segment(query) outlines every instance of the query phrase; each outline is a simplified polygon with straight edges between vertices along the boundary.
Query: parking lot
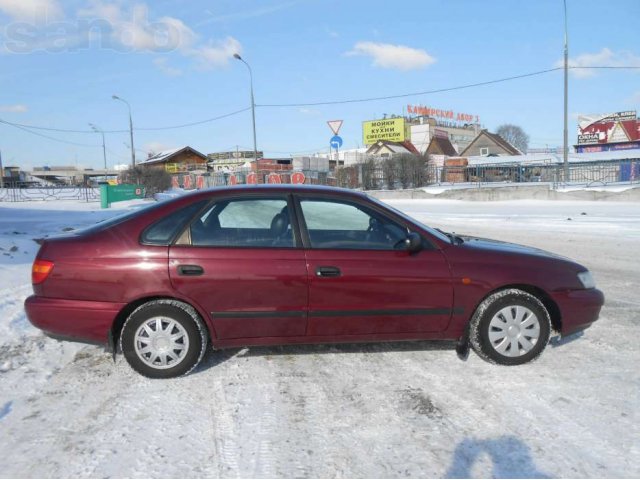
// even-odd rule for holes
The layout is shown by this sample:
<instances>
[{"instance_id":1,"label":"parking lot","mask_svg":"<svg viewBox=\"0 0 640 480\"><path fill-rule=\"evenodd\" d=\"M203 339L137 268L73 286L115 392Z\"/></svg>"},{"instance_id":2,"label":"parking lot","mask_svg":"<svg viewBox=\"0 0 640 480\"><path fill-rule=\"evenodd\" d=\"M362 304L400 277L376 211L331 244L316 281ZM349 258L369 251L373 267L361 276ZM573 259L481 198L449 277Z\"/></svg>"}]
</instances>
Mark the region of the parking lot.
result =
<instances>
[{"instance_id":1,"label":"parking lot","mask_svg":"<svg viewBox=\"0 0 640 480\"><path fill-rule=\"evenodd\" d=\"M639 271L640 214L635 203L538 201L478 202L430 200L406 200L389 202L430 225L446 230L527 244L571 257L590 268L607 299L599 321L579 338L551 345L537 362L518 367L500 367L486 363L472 353L467 362L460 362L449 344L434 342L256 348L210 352L194 374L174 380L152 381L132 372L121 356L114 360L99 347L55 342L28 325L20 304L30 292L29 271L37 247L31 238L87 224L107 215L84 205L71 212L56 204L0 206L0 249L0 282L2 325L0 416L0 473L6 477L574 477L640 477L640 417L640 351L637 340L640 324Z\"/></svg>"}]
</instances>

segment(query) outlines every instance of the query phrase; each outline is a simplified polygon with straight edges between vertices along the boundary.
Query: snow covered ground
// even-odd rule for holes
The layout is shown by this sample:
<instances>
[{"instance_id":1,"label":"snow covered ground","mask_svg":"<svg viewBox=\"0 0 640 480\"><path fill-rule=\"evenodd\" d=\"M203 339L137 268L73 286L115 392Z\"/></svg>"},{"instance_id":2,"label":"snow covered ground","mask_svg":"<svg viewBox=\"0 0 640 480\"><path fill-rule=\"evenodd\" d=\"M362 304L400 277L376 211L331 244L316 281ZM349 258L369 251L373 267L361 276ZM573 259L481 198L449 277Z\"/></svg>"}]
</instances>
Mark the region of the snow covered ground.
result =
<instances>
[{"instance_id":1,"label":"snow covered ground","mask_svg":"<svg viewBox=\"0 0 640 480\"><path fill-rule=\"evenodd\" d=\"M433 343L255 348L210 353L194 374L176 380L152 381L133 373L121 357L115 362L99 347L59 342L45 337L27 323L21 303L30 292L30 266L38 247L32 239L91 223L114 214L94 204L63 202L0 204L0 460L0 477L346 477L640 477L640 348L638 344L640 321L639 283L640 211L638 203L517 201L509 202L469 202L450 200L405 200L389 202L434 227L533 245L575 258L590 268L607 299L600 321L576 340L549 348L536 363L514 368L496 367L472 354L467 362L461 362L447 345Z\"/></svg>"}]
</instances>

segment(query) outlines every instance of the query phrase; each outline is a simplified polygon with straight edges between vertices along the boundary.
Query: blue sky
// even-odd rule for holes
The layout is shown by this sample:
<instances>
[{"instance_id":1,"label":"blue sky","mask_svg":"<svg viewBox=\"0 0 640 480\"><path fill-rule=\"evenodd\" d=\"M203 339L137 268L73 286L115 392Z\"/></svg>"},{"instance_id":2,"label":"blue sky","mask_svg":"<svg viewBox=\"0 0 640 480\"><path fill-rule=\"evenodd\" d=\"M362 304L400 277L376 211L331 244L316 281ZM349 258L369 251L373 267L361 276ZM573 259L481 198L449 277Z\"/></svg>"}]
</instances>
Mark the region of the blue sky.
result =
<instances>
[{"instance_id":1,"label":"blue sky","mask_svg":"<svg viewBox=\"0 0 640 480\"><path fill-rule=\"evenodd\" d=\"M426 0L404 1L271 0L267 1L213 0L128 2L115 0L0 0L0 119L12 123L73 130L89 130L89 121L108 131L128 129L127 106L110 98L115 93L130 102L135 128L148 128L181 125L220 116L250 106L247 68L231 56L238 51L253 68L256 104L307 103L375 97L446 88L553 68L563 57L563 9L561 0ZM562 145L562 71L512 81L456 91L389 100L321 106L256 108L258 147L272 157L326 150L331 135L326 120L344 119L341 135L347 149L361 146L361 121L399 113L410 103L478 115L483 125L491 130L506 122L522 126L531 138L531 146ZM640 66L639 32L640 0L567 0L571 63L583 66ZM0 123L0 147L5 165L35 166L75 164L94 167L102 165L101 139L97 134L33 130L75 145L55 141ZM570 76L570 142L575 141L576 114L639 109L640 100L640 70L575 70ZM136 130L134 140L139 160L151 150L190 145L204 153L237 148L252 149L251 117L248 111L219 120L185 128L162 130ZM128 132L106 134L108 165L129 162Z\"/></svg>"}]
</instances>

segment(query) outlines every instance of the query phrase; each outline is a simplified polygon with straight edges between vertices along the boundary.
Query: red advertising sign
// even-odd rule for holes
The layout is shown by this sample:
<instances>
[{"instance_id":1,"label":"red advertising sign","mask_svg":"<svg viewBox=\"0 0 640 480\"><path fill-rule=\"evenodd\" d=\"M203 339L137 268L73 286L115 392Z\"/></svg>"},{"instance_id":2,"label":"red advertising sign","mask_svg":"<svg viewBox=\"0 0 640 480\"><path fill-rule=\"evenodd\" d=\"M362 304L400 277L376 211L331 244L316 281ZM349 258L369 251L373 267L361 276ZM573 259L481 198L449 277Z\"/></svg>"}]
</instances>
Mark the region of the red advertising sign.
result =
<instances>
[{"instance_id":1,"label":"red advertising sign","mask_svg":"<svg viewBox=\"0 0 640 480\"><path fill-rule=\"evenodd\" d=\"M637 120L635 111L626 111L600 115L580 115L578 118L578 132L577 145L591 145L630 142L640 140L640 124Z\"/></svg>"},{"instance_id":2,"label":"red advertising sign","mask_svg":"<svg viewBox=\"0 0 640 480\"><path fill-rule=\"evenodd\" d=\"M471 114L456 112L449 110L438 109L420 105L415 106L409 104L406 111L410 114L420 115L432 117L436 117L455 122L474 123L479 123L479 116Z\"/></svg>"},{"instance_id":3,"label":"red advertising sign","mask_svg":"<svg viewBox=\"0 0 640 480\"><path fill-rule=\"evenodd\" d=\"M268 183L273 184L278 184L282 183L280 175L275 173L273 173L268 175Z\"/></svg>"},{"instance_id":4,"label":"red advertising sign","mask_svg":"<svg viewBox=\"0 0 640 480\"><path fill-rule=\"evenodd\" d=\"M257 184L257 174L255 173L249 173L246 178L246 183L249 184Z\"/></svg>"},{"instance_id":5,"label":"red advertising sign","mask_svg":"<svg viewBox=\"0 0 640 480\"><path fill-rule=\"evenodd\" d=\"M200 175L196 177L196 188L199 189L203 189L204 187L204 177L201 175Z\"/></svg>"},{"instance_id":6,"label":"red advertising sign","mask_svg":"<svg viewBox=\"0 0 640 480\"><path fill-rule=\"evenodd\" d=\"M238 180L235 174L231 174L229 178L229 184L232 185L237 185L238 181Z\"/></svg>"},{"instance_id":7,"label":"red advertising sign","mask_svg":"<svg viewBox=\"0 0 640 480\"><path fill-rule=\"evenodd\" d=\"M173 188L180 188L179 181L177 176L172 176L172 178L171 183Z\"/></svg>"},{"instance_id":8,"label":"red advertising sign","mask_svg":"<svg viewBox=\"0 0 640 480\"><path fill-rule=\"evenodd\" d=\"M291 182L294 184L304 184L306 179L304 173L300 172L296 172L291 175Z\"/></svg>"},{"instance_id":9,"label":"red advertising sign","mask_svg":"<svg viewBox=\"0 0 640 480\"><path fill-rule=\"evenodd\" d=\"M192 187L192 183L191 176L189 175L185 175L183 178L183 188L186 189L191 189Z\"/></svg>"}]
</instances>

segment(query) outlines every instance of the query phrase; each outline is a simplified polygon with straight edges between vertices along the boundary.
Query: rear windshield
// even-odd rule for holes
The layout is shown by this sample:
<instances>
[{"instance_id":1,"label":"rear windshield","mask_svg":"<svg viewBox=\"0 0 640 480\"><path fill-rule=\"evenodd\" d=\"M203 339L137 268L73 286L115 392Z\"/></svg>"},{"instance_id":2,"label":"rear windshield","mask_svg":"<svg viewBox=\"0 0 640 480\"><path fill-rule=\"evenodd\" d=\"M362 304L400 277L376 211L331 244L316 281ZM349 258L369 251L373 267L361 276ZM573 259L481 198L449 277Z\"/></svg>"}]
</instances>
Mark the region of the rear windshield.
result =
<instances>
[{"instance_id":1,"label":"rear windshield","mask_svg":"<svg viewBox=\"0 0 640 480\"><path fill-rule=\"evenodd\" d=\"M135 218L138 216L154 211L162 206L166 206L166 202L155 202L130 210L126 210L108 219L99 222L95 224L82 229L77 230L75 233L80 234L89 234L99 232L128 220Z\"/></svg>"}]
</instances>

